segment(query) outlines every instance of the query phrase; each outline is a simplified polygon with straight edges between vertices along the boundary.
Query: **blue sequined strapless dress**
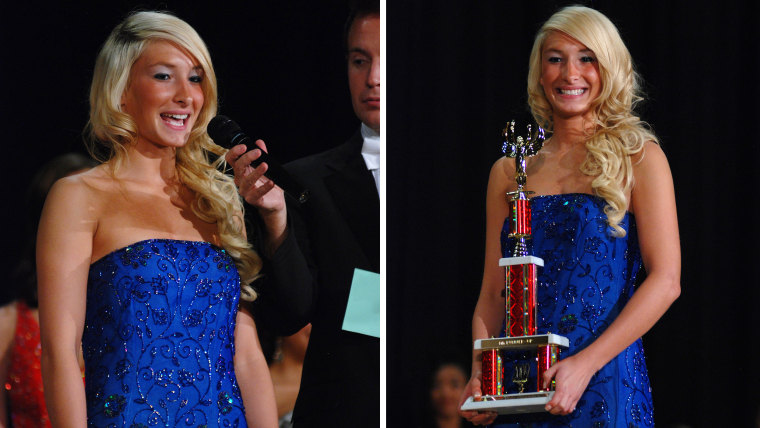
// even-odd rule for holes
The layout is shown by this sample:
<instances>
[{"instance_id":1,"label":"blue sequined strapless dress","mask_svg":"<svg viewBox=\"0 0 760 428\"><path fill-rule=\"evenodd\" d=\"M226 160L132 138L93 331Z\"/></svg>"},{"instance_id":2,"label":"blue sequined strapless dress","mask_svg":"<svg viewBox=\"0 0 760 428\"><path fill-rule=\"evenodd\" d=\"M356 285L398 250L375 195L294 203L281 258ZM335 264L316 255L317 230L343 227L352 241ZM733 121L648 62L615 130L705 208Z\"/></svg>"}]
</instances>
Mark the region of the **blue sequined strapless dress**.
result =
<instances>
[{"instance_id":1,"label":"blue sequined strapless dress","mask_svg":"<svg viewBox=\"0 0 760 428\"><path fill-rule=\"evenodd\" d=\"M537 329L539 333L557 333L569 339L570 347L562 353L561 358L573 355L593 342L615 319L634 292L635 280L642 264L638 243L634 217L628 212L620 225L628 232L624 238L612 238L604 209L606 203L603 198L592 195L576 193L533 197L531 201L533 234L531 244L532 254L544 260L544 267L538 270L537 300L538 306ZM555 416L545 413L498 419L496 423L520 421L520 426L543 427L649 427L654 425L651 392L644 357L642 342L639 338L592 377L574 412L566 416ZM503 255L511 257L511 246L507 237L509 225L505 222L501 238ZM508 365L505 369L505 378L509 378L512 369Z\"/></svg>"},{"instance_id":2,"label":"blue sequined strapless dress","mask_svg":"<svg viewBox=\"0 0 760 428\"><path fill-rule=\"evenodd\" d=\"M246 427L244 409L233 366L235 324L240 290L240 280L234 262L225 251L207 242L154 239L138 242L108 254L91 265L88 280L85 326L82 340L84 353L88 427Z\"/></svg>"}]
</instances>

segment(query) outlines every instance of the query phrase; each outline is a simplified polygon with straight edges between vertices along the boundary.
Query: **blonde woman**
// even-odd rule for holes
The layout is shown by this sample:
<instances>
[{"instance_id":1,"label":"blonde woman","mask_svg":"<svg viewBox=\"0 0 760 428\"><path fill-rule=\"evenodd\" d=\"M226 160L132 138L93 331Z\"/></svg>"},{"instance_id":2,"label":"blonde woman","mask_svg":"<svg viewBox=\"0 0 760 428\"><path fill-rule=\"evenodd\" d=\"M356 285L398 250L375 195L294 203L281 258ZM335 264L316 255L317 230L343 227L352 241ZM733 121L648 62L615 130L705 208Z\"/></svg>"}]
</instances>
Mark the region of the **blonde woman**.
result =
<instances>
[{"instance_id":1,"label":"blonde woman","mask_svg":"<svg viewBox=\"0 0 760 428\"><path fill-rule=\"evenodd\" d=\"M221 157L225 152L208 138L205 127L216 112L216 80L207 49L198 34L185 22L166 13L140 12L129 16L111 32L97 58L90 96L91 153L104 163L92 170L57 181L46 200L39 229L37 252L43 375L45 396L53 426L239 426L276 427L276 412L271 382L250 312L238 307L239 299L251 301L257 296L250 285L260 270L260 259L247 243L242 218L242 206L232 181L209 162L209 153ZM86 387L82 383L75 356L81 339L84 354Z\"/></svg>"},{"instance_id":2,"label":"blonde woman","mask_svg":"<svg viewBox=\"0 0 760 428\"><path fill-rule=\"evenodd\" d=\"M632 111L640 96L631 58L614 25L602 14L586 7L568 7L554 14L539 30L531 53L528 83L529 104L536 121L552 133L539 154L527 161L528 189L537 193L532 199L533 221L532 253L546 261L538 276L538 331L562 334L570 339L570 348L542 379L543 384L556 380L556 394L546 406L547 412L503 420L531 426L653 426L653 408L641 339L680 294L680 248L672 177L665 157L655 137ZM514 160L503 158L495 163L490 174L487 196L487 232L483 283L473 319L473 339L502 335L504 318L503 297L503 269L496 263L500 257L511 255L505 224L507 213L505 193L516 189ZM480 395L481 368L480 355L474 352L471 378L461 399ZM495 413L462 412L475 424L494 423ZM637 286L636 276L643 263L646 279ZM505 377L510 379L512 366L505 367Z\"/></svg>"}]
</instances>

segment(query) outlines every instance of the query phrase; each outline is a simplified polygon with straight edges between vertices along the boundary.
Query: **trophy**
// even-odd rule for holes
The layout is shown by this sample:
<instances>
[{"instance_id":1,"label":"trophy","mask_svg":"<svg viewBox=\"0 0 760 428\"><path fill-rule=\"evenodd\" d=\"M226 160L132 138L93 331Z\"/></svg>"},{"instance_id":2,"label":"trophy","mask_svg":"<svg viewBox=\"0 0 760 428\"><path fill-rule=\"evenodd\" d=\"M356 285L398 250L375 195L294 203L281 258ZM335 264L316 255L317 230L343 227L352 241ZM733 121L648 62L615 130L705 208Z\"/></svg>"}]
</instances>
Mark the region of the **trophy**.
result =
<instances>
[{"instance_id":1,"label":"trophy","mask_svg":"<svg viewBox=\"0 0 760 428\"><path fill-rule=\"evenodd\" d=\"M541 148L546 135L540 126L533 135L531 125L527 125L527 136L515 135L515 121L511 120L504 131L504 143L502 149L506 156L515 159L517 190L506 194L509 207L509 238L513 239L512 257L501 258L498 265L505 268L505 337L475 340L474 349L481 351L482 371L481 388L482 396L476 399L469 397L463 405L462 410L494 411L503 414L544 412L545 406L554 394L554 381L544 389L542 383L544 372L558 361L560 348L566 348L570 345L567 338L552 333L536 335L536 301L537 267L544 267L542 259L529 254L528 241L531 236L531 212L530 201L527 196L534 193L523 189L527 181L526 168L526 158L535 155Z\"/></svg>"}]
</instances>

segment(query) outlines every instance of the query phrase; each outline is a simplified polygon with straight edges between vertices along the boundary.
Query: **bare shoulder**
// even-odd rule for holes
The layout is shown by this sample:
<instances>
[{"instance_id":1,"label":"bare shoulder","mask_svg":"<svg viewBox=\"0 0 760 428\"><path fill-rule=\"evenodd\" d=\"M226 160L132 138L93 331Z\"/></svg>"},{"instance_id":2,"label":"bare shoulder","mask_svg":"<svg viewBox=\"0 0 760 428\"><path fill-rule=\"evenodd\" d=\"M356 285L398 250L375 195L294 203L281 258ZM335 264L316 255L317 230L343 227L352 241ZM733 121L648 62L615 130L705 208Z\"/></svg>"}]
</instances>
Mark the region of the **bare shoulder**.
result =
<instances>
[{"instance_id":1,"label":"bare shoulder","mask_svg":"<svg viewBox=\"0 0 760 428\"><path fill-rule=\"evenodd\" d=\"M63 215L77 217L83 219L95 220L99 215L104 204L103 193L113 193L115 188L114 181L103 169L101 165L85 172L61 178L55 182L48 194L45 205L45 211L54 211L56 216Z\"/></svg>"},{"instance_id":2,"label":"bare shoulder","mask_svg":"<svg viewBox=\"0 0 760 428\"><path fill-rule=\"evenodd\" d=\"M0 350L9 347L12 342L15 335L17 320L17 305L15 300L0 307Z\"/></svg>"},{"instance_id":3,"label":"bare shoulder","mask_svg":"<svg viewBox=\"0 0 760 428\"><path fill-rule=\"evenodd\" d=\"M514 162L510 162L509 158L503 156L498 159L492 166L489 178L489 182L492 186L494 185L500 188L508 188L510 183L514 182L515 168Z\"/></svg>"},{"instance_id":4,"label":"bare shoulder","mask_svg":"<svg viewBox=\"0 0 760 428\"><path fill-rule=\"evenodd\" d=\"M636 212L636 206L644 205L650 208L659 200L674 210L674 195L673 180L667 158L661 147L656 143L649 141L645 145L643 150L634 157L633 167L634 179L630 209L636 214L643 214Z\"/></svg>"},{"instance_id":5,"label":"bare shoulder","mask_svg":"<svg viewBox=\"0 0 760 428\"><path fill-rule=\"evenodd\" d=\"M639 172L656 170L664 168L669 174L669 165L665 154L660 145L652 141L647 141L641 151L633 156L634 175L638 177Z\"/></svg>"},{"instance_id":6,"label":"bare shoulder","mask_svg":"<svg viewBox=\"0 0 760 428\"><path fill-rule=\"evenodd\" d=\"M0 325L4 326L7 324L11 324L15 325L15 320L17 316L17 305L16 301L12 301L0 307Z\"/></svg>"},{"instance_id":7,"label":"bare shoulder","mask_svg":"<svg viewBox=\"0 0 760 428\"><path fill-rule=\"evenodd\" d=\"M56 181L51 188L47 196L46 205L50 205L64 202L65 206L74 208L75 204L80 202L84 199L88 198L90 192L84 180L77 176L71 176L67 177L64 177Z\"/></svg>"},{"instance_id":8,"label":"bare shoulder","mask_svg":"<svg viewBox=\"0 0 760 428\"><path fill-rule=\"evenodd\" d=\"M108 183L114 181L108 175L101 165L84 172L64 177L56 181L51 191L62 192L65 194L73 196L79 194L85 194L93 190L102 190L108 187Z\"/></svg>"}]
</instances>

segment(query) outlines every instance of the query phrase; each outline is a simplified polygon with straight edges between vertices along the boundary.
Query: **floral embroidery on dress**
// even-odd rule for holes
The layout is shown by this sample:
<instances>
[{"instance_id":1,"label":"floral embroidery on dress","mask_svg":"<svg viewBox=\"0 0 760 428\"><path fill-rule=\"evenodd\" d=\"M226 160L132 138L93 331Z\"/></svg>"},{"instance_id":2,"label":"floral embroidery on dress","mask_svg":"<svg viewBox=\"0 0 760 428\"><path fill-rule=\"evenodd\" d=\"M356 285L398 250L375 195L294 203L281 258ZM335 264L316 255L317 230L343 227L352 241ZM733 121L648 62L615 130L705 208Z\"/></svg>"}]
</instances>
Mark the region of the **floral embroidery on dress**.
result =
<instances>
[{"instance_id":1,"label":"floral embroidery on dress","mask_svg":"<svg viewBox=\"0 0 760 428\"><path fill-rule=\"evenodd\" d=\"M154 239L139 242L113 252L91 265L87 294L87 306L83 343L86 371L86 393L88 405L88 427L218 426L246 427L244 411L234 373L234 330L240 290L240 280L233 261L224 250L205 242Z\"/></svg>"}]
</instances>

